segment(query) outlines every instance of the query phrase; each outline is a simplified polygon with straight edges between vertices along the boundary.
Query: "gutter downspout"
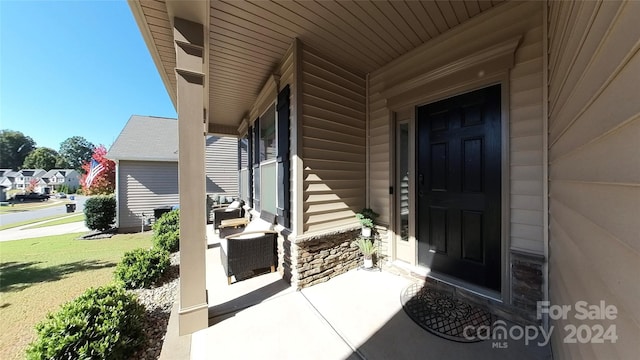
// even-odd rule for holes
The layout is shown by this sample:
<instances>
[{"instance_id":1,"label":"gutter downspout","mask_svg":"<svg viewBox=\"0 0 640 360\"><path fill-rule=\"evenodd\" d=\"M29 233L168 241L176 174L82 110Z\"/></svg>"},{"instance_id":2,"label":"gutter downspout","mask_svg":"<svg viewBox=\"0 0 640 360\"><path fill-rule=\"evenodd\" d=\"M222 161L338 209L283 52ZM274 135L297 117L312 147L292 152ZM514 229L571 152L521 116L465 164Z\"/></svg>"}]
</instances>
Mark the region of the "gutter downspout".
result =
<instances>
[{"instance_id":1,"label":"gutter downspout","mask_svg":"<svg viewBox=\"0 0 640 360\"><path fill-rule=\"evenodd\" d=\"M116 159L115 162L116 165L115 170L115 188L116 210L116 227L120 229L120 187L119 176L120 168L119 159Z\"/></svg>"},{"instance_id":2,"label":"gutter downspout","mask_svg":"<svg viewBox=\"0 0 640 360\"><path fill-rule=\"evenodd\" d=\"M365 201L366 207L369 208L370 206L370 147L370 110L369 87L369 78L370 74L367 72L365 80L365 109L366 113L365 120L365 132L366 146L365 151L366 173L365 180L366 178Z\"/></svg>"},{"instance_id":3,"label":"gutter downspout","mask_svg":"<svg viewBox=\"0 0 640 360\"><path fill-rule=\"evenodd\" d=\"M549 125L548 96L548 88L549 84L548 75L548 17L548 1L544 1L543 5L543 40L543 85L542 89L543 103L543 121L542 148L543 154L542 158L543 162L542 170L543 174L543 242L543 246L545 262L543 266L543 301L550 301L549 290L549 214L549 168L548 129ZM545 330L549 331L549 318L547 313L542 320Z\"/></svg>"}]
</instances>

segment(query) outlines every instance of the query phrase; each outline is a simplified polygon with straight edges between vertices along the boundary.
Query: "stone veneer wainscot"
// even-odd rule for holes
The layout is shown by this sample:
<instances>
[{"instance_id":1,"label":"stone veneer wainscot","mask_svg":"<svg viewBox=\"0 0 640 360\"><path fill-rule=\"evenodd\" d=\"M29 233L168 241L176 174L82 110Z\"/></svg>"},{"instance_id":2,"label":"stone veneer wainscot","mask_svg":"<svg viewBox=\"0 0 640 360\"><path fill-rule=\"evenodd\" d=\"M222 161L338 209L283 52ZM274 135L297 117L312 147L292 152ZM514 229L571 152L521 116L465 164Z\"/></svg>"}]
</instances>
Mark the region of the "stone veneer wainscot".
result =
<instances>
[{"instance_id":1,"label":"stone veneer wainscot","mask_svg":"<svg viewBox=\"0 0 640 360\"><path fill-rule=\"evenodd\" d=\"M361 261L361 256L353 241L359 236L360 228L321 234L297 239L293 241L285 237L280 243L279 249L280 269L283 273L283 278L299 289L327 281L332 278L358 267Z\"/></svg>"}]
</instances>

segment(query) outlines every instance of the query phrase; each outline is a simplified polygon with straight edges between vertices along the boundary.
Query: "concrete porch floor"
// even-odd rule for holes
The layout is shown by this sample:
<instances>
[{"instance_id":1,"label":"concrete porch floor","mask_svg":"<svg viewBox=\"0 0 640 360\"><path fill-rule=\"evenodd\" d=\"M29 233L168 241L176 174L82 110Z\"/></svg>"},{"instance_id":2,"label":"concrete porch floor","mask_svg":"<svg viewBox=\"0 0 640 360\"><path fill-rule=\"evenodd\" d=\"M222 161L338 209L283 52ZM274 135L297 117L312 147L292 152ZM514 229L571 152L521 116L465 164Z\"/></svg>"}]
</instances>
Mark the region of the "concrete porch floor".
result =
<instances>
[{"instance_id":1,"label":"concrete porch floor","mask_svg":"<svg viewBox=\"0 0 640 360\"><path fill-rule=\"evenodd\" d=\"M323 283L297 291L284 282L278 273L268 273L228 285L220 262L217 236L209 232L210 245L207 254L207 285L209 297L210 327L193 334L190 339L183 352L180 358L203 359L431 359L552 359L549 346L539 346L534 342L525 347L524 340L508 340L506 349L493 348L491 340L474 343L458 343L435 336L418 326L405 313L400 302L400 292L414 280L386 272L373 272L354 270ZM163 358L176 358L177 352L166 352L163 348Z\"/></svg>"}]
</instances>

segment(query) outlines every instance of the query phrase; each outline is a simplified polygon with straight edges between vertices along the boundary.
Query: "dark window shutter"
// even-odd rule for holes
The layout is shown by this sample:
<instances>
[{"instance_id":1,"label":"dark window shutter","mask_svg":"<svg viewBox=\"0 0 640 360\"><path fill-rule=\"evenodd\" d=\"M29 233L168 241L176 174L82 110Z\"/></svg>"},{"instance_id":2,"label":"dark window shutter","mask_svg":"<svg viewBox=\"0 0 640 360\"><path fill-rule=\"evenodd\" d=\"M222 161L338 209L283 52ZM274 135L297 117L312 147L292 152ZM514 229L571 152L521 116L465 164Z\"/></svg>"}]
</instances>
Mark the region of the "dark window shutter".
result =
<instances>
[{"instance_id":1,"label":"dark window shutter","mask_svg":"<svg viewBox=\"0 0 640 360\"><path fill-rule=\"evenodd\" d=\"M253 203L252 207L257 211L260 211L260 163L261 159L260 150L260 120L261 119L257 118L254 123L253 130L253 151L254 149L253 158L253 189L252 187L253 195Z\"/></svg>"},{"instance_id":2,"label":"dark window shutter","mask_svg":"<svg viewBox=\"0 0 640 360\"><path fill-rule=\"evenodd\" d=\"M242 168L242 143L241 145L242 139L240 138L238 138L237 143L237 168L239 172Z\"/></svg>"},{"instance_id":3,"label":"dark window shutter","mask_svg":"<svg viewBox=\"0 0 640 360\"><path fill-rule=\"evenodd\" d=\"M248 157L248 162L247 166L248 170L248 195L247 193L248 205L249 207L253 208L253 127L249 127L248 132L248 149L247 153Z\"/></svg>"},{"instance_id":4,"label":"dark window shutter","mask_svg":"<svg viewBox=\"0 0 640 360\"><path fill-rule=\"evenodd\" d=\"M242 181L241 181L242 157L242 149L241 138L238 138L237 143L237 161L238 177L237 175L238 193L240 200L244 194L242 194L243 189L241 187Z\"/></svg>"},{"instance_id":5,"label":"dark window shutter","mask_svg":"<svg viewBox=\"0 0 640 360\"><path fill-rule=\"evenodd\" d=\"M278 95L277 104L277 179L278 188L277 191L277 207L278 223L286 228L290 228L291 219L290 208L290 88L289 85L282 89Z\"/></svg>"},{"instance_id":6,"label":"dark window shutter","mask_svg":"<svg viewBox=\"0 0 640 360\"><path fill-rule=\"evenodd\" d=\"M254 154L253 159L254 159L253 163L254 165L258 164L259 166L261 159L260 150L260 120L259 118L255 120L253 128L253 144Z\"/></svg>"}]
</instances>

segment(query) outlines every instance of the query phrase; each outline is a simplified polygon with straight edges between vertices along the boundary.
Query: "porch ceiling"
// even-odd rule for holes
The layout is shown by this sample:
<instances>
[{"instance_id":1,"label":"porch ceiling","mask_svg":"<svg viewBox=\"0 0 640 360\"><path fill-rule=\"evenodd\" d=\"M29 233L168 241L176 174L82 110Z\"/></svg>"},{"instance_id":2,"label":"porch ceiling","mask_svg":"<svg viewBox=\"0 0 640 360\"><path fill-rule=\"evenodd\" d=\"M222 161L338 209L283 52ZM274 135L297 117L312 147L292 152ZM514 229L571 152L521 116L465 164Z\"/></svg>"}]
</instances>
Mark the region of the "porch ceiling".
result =
<instances>
[{"instance_id":1,"label":"porch ceiling","mask_svg":"<svg viewBox=\"0 0 640 360\"><path fill-rule=\"evenodd\" d=\"M224 1L212 0L202 11L209 11L209 23L205 24L209 37L208 57L209 123L222 132L233 133L252 106L260 90L295 39L299 38L305 45L317 49L334 62L359 75L364 75L375 70L433 38L503 1L452 0L432 1L277 1ZM175 105L176 99L175 54L170 16L179 16L194 21L193 11L185 11L185 2L158 0L130 1L131 7L167 89ZM202 2L187 2L201 6Z\"/></svg>"}]
</instances>

